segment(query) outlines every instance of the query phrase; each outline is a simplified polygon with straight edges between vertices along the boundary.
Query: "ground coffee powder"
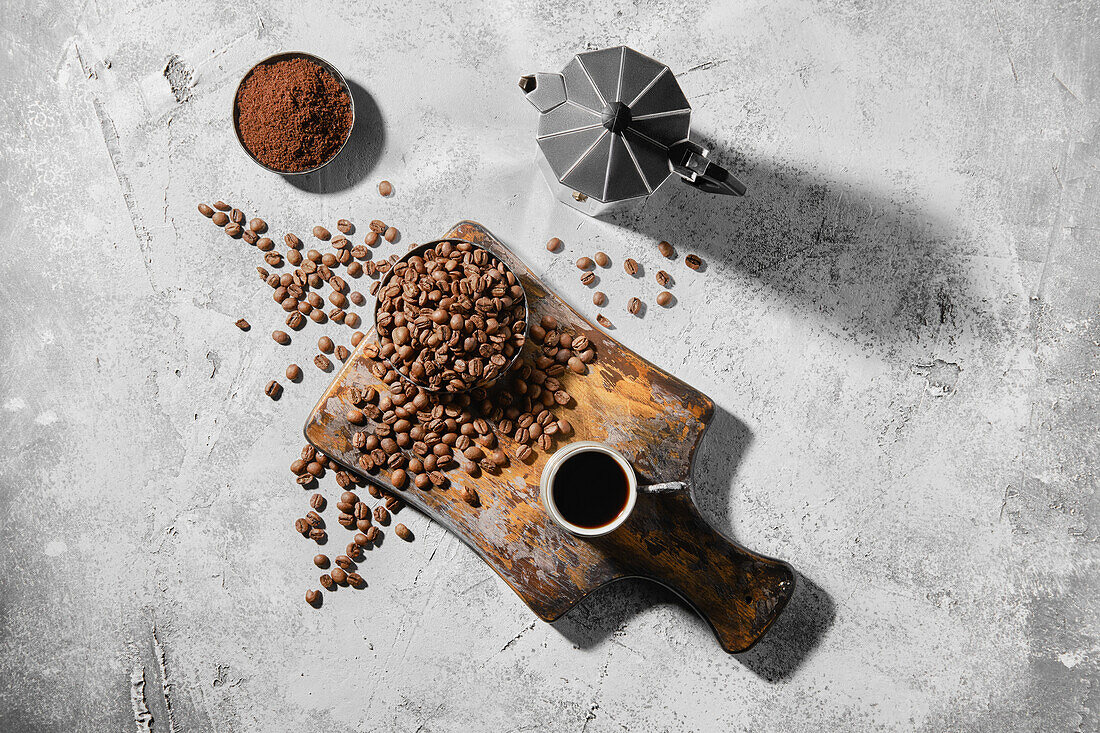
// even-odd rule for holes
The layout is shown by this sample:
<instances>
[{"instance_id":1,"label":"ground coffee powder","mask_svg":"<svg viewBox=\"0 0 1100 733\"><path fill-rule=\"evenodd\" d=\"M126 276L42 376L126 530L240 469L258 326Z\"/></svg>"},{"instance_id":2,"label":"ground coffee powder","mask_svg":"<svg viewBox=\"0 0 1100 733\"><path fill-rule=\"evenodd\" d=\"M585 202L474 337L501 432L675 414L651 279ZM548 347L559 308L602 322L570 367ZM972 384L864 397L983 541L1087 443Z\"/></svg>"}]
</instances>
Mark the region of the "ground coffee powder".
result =
<instances>
[{"instance_id":1,"label":"ground coffee powder","mask_svg":"<svg viewBox=\"0 0 1100 733\"><path fill-rule=\"evenodd\" d=\"M350 95L330 72L308 59L295 58L257 66L241 85L237 98L238 124L242 141L250 153L267 166L282 172L299 172L318 167L332 158L349 135L352 124L352 112Z\"/></svg>"}]
</instances>

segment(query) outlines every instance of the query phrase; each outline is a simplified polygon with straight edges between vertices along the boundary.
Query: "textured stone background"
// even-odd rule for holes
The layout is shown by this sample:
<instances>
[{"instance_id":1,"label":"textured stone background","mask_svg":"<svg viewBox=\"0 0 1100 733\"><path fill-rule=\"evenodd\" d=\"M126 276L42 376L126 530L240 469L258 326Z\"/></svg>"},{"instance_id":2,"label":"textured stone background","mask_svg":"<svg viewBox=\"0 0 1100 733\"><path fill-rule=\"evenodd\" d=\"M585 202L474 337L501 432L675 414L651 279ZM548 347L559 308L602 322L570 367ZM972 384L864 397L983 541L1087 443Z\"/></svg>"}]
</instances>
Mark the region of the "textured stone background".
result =
<instances>
[{"instance_id":1,"label":"textured stone background","mask_svg":"<svg viewBox=\"0 0 1100 733\"><path fill-rule=\"evenodd\" d=\"M5 1L0 72L0 295L0 420L0 730L135 730L130 681L143 679L154 730L566 731L709 730L1097 731L1098 721L1097 505L1100 174L1100 21L1095 2L693 2L303 3ZM313 369L276 404L261 390L292 358L308 363L310 337L282 350L267 337L279 314L254 274L255 250L226 238L195 212L195 203L220 197L267 219L277 233L380 216L422 242L464 217L482 220L588 315L595 314L571 261L599 249L651 265L659 237L706 258L706 272L675 268L677 307L632 320L622 310L633 286L655 297L651 275L636 287L616 268L603 282L621 341L709 393L724 408L699 461L698 497L712 521L749 547L790 561L802 575L794 601L764 643L740 658L722 654L705 625L667 591L635 581L606 589L554 627L540 622L464 545L411 511L402 515L419 537L411 546L390 542L368 558L368 590L333 594L318 613L301 600L316 580L311 547L290 531L305 499L287 475L306 413L328 378ZM751 189L744 200L715 199L679 187L659 193L640 215L592 222L553 202L534 166L534 113L515 86L521 73L559 69L573 52L625 42L672 65L695 108L695 130ZM315 50L361 86L360 117L379 125L322 178L293 185L254 166L238 148L226 120L234 86L252 61L281 49ZM552 257L541 246L553 234L567 241L567 254ZM373 187L383 177L398 193L383 201ZM231 325L243 314L255 325L248 335Z\"/></svg>"}]
</instances>

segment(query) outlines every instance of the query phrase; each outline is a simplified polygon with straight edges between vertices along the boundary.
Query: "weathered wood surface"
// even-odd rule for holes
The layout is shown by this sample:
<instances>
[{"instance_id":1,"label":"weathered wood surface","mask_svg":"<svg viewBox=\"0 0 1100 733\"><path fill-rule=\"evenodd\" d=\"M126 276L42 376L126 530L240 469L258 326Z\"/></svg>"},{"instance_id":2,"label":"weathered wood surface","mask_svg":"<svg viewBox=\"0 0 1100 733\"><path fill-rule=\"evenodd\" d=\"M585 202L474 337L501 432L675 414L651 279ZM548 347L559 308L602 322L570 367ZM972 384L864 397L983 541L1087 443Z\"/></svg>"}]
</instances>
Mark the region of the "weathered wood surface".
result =
<instances>
[{"instance_id":1,"label":"weathered wood surface","mask_svg":"<svg viewBox=\"0 0 1100 733\"><path fill-rule=\"evenodd\" d=\"M627 577L644 577L660 582L680 594L709 622L724 650L739 653L755 643L784 608L794 589L794 574L785 563L756 555L722 537L698 514L690 493L690 473L695 451L714 413L711 399L638 356L582 317L553 293L507 248L478 223L463 220L445 235L486 245L516 272L527 291L532 323L547 314L591 340L599 354L586 375L565 374L562 384L576 399L571 409L557 408L574 426L574 435L558 440L553 451L572 440L602 440L620 450L636 468L640 484L684 482L684 489L667 492L640 492L632 518L612 535L592 540L575 537L554 525L539 503L539 476L549 454L537 449L527 463L514 458L517 445L507 436L498 436L501 447L513 458L501 472L472 477L456 467L448 472L452 486L443 490L394 489L382 474L368 475L357 468L359 452L350 444L355 429L343 417L350 404L349 388L380 384L369 370L370 360L361 353L374 334L364 340L312 410L304 430L309 442L369 482L395 494L448 528L476 551L542 619L552 622L601 585ZM474 508L461 501L453 485L471 484L481 497L481 507Z\"/></svg>"}]
</instances>

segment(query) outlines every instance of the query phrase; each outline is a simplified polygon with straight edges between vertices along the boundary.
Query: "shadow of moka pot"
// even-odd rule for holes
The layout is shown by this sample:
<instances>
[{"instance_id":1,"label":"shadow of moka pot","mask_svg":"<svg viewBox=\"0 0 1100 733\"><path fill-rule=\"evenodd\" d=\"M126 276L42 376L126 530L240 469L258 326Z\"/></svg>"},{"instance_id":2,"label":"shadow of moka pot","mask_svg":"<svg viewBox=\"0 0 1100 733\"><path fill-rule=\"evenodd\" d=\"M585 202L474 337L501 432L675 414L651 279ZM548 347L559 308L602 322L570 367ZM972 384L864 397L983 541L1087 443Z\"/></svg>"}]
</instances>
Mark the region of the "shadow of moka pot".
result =
<instances>
[{"instance_id":1,"label":"shadow of moka pot","mask_svg":"<svg viewBox=\"0 0 1100 733\"><path fill-rule=\"evenodd\" d=\"M542 153L538 160L551 190L560 201L592 217L639 205L673 174L689 185L710 193L742 196L746 186L721 167L709 161L709 151L689 140L691 108L670 68L628 47L619 46L576 55L560 73L539 73L522 77L519 84L528 99L540 112L537 139Z\"/></svg>"}]
</instances>

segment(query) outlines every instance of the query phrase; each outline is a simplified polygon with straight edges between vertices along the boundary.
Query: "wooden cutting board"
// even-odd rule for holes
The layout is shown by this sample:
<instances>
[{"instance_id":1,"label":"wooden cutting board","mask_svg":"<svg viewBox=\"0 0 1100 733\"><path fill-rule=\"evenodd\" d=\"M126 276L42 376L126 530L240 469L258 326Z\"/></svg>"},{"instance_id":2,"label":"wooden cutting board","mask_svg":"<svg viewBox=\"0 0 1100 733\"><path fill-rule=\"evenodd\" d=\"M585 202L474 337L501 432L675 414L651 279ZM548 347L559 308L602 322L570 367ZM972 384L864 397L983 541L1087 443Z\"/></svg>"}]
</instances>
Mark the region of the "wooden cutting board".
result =
<instances>
[{"instance_id":1,"label":"wooden cutting board","mask_svg":"<svg viewBox=\"0 0 1100 733\"><path fill-rule=\"evenodd\" d=\"M538 279L519 258L478 223L463 220L443 237L469 240L488 247L520 277L528 295L531 323L549 313L565 326L588 337L599 354L586 375L563 375L563 386L576 399L572 408L558 408L556 413L572 422L574 435L558 440L551 452L574 440L595 440L613 445L633 463L641 484L682 483L659 491L641 491L631 519L609 536L583 540L560 529L543 510L539 500L539 475L550 453L536 449L527 463L515 459L517 445L507 436L497 436L511 463L495 476L481 471L475 479L457 468L450 471L450 489L395 489L382 474L370 475L358 469L359 452L351 444L355 428L343 417L351 405L350 388L380 385L362 348L374 340L372 332L360 345L314 407L304 428L307 441L370 483L392 493L452 531L496 571L542 620L554 621L599 586L627 577L647 577L679 593L711 626L724 650L740 653L755 644L781 612L794 590L794 573L786 563L754 554L723 537L703 520L694 503L691 488L692 463L700 441L712 418L714 405L704 394L638 356L577 313ZM475 509L461 500L454 486L465 483L475 487L482 505Z\"/></svg>"}]
</instances>

